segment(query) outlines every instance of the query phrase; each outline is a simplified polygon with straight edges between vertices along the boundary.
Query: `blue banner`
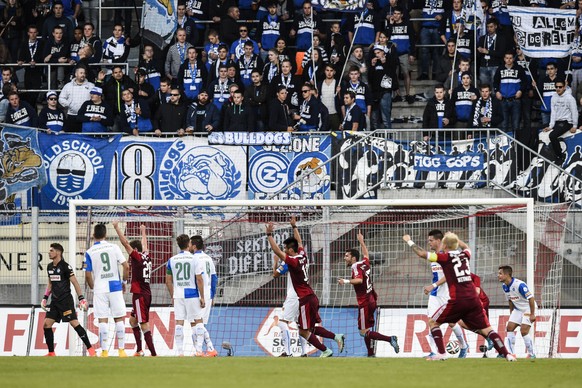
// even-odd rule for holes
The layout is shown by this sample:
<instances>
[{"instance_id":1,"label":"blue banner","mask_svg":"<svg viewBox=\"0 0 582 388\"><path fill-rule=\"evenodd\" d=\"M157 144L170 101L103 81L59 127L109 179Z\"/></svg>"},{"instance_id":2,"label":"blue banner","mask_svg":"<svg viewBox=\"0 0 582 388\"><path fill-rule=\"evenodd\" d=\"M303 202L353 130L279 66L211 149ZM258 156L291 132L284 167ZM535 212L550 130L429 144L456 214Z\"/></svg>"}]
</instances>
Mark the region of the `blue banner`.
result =
<instances>
[{"instance_id":1,"label":"blue banner","mask_svg":"<svg viewBox=\"0 0 582 388\"><path fill-rule=\"evenodd\" d=\"M280 191L304 175L305 179L300 179L296 185L288 188L274 199L330 199L330 166L326 162L330 159L331 151L331 139L329 135L310 134L312 135L294 136L288 146L250 146L249 167L249 188L248 199L265 199Z\"/></svg>"},{"instance_id":2,"label":"blue banner","mask_svg":"<svg viewBox=\"0 0 582 388\"><path fill-rule=\"evenodd\" d=\"M479 153L466 153L461 155L443 155L439 154L435 155L430 155L414 154L414 168L418 171L468 171L475 170L478 168L483 168L484 160L483 155Z\"/></svg>"},{"instance_id":3,"label":"blue banner","mask_svg":"<svg viewBox=\"0 0 582 388\"><path fill-rule=\"evenodd\" d=\"M228 199L246 199L246 147L234 146L210 146L205 138L185 137L181 138L147 139L132 137L124 137L120 143L116 154L114 178L115 184L109 196L110 198L125 199L183 199L187 200Z\"/></svg>"},{"instance_id":4,"label":"blue banner","mask_svg":"<svg viewBox=\"0 0 582 388\"><path fill-rule=\"evenodd\" d=\"M142 26L144 26L142 33L144 38L162 48L167 44L169 44L178 26L176 12L178 0L144 0L143 4L142 21Z\"/></svg>"},{"instance_id":5,"label":"blue banner","mask_svg":"<svg viewBox=\"0 0 582 388\"><path fill-rule=\"evenodd\" d=\"M41 151L48 178L47 184L42 188L40 198L40 208L45 209L68 209L68 203L70 199L109 199L109 189L111 173L111 163L122 135L100 138L83 135L70 135L60 136L53 134L39 133L39 139Z\"/></svg>"},{"instance_id":6,"label":"blue banner","mask_svg":"<svg viewBox=\"0 0 582 388\"><path fill-rule=\"evenodd\" d=\"M27 190L33 187L40 187L46 184L47 180L47 176L42 161L41 152L38 139L38 132L34 129L26 129L7 126L3 126L1 131L0 154L0 204L3 205L7 202L12 201L11 196L16 193Z\"/></svg>"}]
</instances>

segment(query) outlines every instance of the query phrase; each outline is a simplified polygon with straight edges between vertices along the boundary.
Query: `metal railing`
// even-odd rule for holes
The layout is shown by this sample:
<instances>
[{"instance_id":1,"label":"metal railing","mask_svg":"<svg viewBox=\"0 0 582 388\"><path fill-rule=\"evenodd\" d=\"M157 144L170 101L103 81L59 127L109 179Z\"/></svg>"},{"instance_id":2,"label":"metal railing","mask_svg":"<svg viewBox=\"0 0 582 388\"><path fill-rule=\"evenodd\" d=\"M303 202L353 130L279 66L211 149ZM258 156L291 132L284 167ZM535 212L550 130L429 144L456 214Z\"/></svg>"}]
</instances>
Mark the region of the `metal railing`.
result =
<instances>
[{"instance_id":1,"label":"metal railing","mask_svg":"<svg viewBox=\"0 0 582 388\"><path fill-rule=\"evenodd\" d=\"M31 89L23 88L19 88L19 92L46 92L50 90L59 91L63 89L59 87L51 88L51 84L53 84L53 69L61 67L73 69L78 64L64 63L37 63L33 65L29 63L8 63L3 65L5 67L12 67L16 71L22 68L31 67L41 67L46 68L45 72L47 87L42 89L42 83L40 88ZM100 63L93 63L89 64L90 67L101 68L105 68L115 66L123 66L125 69L125 74L129 75L130 64L128 62L120 63L98 62ZM70 81L71 78L65 75L64 84ZM24 86L24 81L20 83Z\"/></svg>"}]
</instances>

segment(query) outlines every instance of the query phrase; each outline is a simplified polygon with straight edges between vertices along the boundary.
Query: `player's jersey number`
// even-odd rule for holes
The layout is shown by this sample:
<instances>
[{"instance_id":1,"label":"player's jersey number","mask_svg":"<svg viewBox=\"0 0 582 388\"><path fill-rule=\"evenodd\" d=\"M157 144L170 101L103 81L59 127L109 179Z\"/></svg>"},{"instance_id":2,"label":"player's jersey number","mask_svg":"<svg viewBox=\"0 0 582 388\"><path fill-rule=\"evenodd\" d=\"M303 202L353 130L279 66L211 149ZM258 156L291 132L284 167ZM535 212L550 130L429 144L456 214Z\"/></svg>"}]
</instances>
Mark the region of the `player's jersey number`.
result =
<instances>
[{"instance_id":1,"label":"player's jersey number","mask_svg":"<svg viewBox=\"0 0 582 388\"><path fill-rule=\"evenodd\" d=\"M100 254L100 258L103 265L103 269L102 267L103 272L109 272L111 269L110 259L108 254L107 252L103 252Z\"/></svg>"},{"instance_id":2,"label":"player's jersey number","mask_svg":"<svg viewBox=\"0 0 582 388\"><path fill-rule=\"evenodd\" d=\"M455 277L459 278L467 276L470 276L470 269L468 265L468 263L463 263L463 262L460 257L456 256L452 259L452 263L454 264ZM464 268L460 268L465 264L467 266Z\"/></svg>"},{"instance_id":3,"label":"player's jersey number","mask_svg":"<svg viewBox=\"0 0 582 388\"><path fill-rule=\"evenodd\" d=\"M366 278L366 292L369 293L371 292L373 287L372 282L370 277L371 269L368 268L365 272Z\"/></svg>"},{"instance_id":4,"label":"player's jersey number","mask_svg":"<svg viewBox=\"0 0 582 388\"><path fill-rule=\"evenodd\" d=\"M144 266L142 272L143 279L145 283L149 283L150 281L152 265L153 264L149 261L145 262L144 261Z\"/></svg>"},{"instance_id":5,"label":"player's jersey number","mask_svg":"<svg viewBox=\"0 0 582 388\"><path fill-rule=\"evenodd\" d=\"M191 270L191 266L190 263L186 262L182 263L178 261L175 265L177 271L176 278L179 281L187 280L190 279Z\"/></svg>"}]
</instances>

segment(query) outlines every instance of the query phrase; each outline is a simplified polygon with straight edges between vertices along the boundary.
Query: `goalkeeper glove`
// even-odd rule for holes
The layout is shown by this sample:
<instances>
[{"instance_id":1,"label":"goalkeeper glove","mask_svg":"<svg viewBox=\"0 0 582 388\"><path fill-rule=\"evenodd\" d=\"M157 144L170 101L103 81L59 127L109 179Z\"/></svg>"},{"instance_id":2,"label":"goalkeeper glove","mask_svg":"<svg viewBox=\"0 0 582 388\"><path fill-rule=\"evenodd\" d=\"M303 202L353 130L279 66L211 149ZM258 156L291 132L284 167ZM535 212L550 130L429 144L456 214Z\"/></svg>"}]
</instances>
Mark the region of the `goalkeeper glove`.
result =
<instances>
[{"instance_id":1,"label":"goalkeeper glove","mask_svg":"<svg viewBox=\"0 0 582 388\"><path fill-rule=\"evenodd\" d=\"M41 303L41 308L46 312L50 311L49 310L47 307L48 300L48 296L45 295L42 300Z\"/></svg>"},{"instance_id":2,"label":"goalkeeper glove","mask_svg":"<svg viewBox=\"0 0 582 388\"><path fill-rule=\"evenodd\" d=\"M85 299L83 295L79 295L78 300L79 298L79 309L83 311L87 311L88 307L88 303L86 299Z\"/></svg>"}]
</instances>

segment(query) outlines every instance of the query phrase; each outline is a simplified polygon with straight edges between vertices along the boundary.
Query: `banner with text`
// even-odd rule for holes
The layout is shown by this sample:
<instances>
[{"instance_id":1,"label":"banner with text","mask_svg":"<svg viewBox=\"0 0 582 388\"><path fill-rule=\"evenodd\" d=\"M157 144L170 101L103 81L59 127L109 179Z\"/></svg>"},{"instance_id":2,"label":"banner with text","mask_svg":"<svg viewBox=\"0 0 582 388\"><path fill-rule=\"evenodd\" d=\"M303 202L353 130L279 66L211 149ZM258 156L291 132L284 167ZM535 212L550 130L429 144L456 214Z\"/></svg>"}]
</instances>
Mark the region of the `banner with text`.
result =
<instances>
[{"instance_id":1,"label":"banner with text","mask_svg":"<svg viewBox=\"0 0 582 388\"><path fill-rule=\"evenodd\" d=\"M311 134L292 137L290 144L282 146L251 146L249 154L249 188L248 199L266 199L287 187L285 191L277 195L275 199L330 199L330 169L328 161L331 155L331 139L329 135L323 135ZM296 181L294 186L286 187Z\"/></svg>"},{"instance_id":2,"label":"banner with text","mask_svg":"<svg viewBox=\"0 0 582 388\"><path fill-rule=\"evenodd\" d=\"M576 36L576 9L566 10L550 8L507 6L509 11L518 44L525 55L534 58L562 58L569 55Z\"/></svg>"},{"instance_id":3,"label":"banner with text","mask_svg":"<svg viewBox=\"0 0 582 388\"><path fill-rule=\"evenodd\" d=\"M207 328L215 345L229 343L237 356L278 356L282 351L279 328L272 325L280 309L249 307L231 307L219 306L213 308ZM376 357L421 357L430 352L426 309L386 309L379 310L378 318L378 332L398 336L401 351L397 356L388 343L380 341L376 342ZM554 357L565 358L582 358L582 309L562 309L557 316L556 331L552 330L552 312L542 310L538 312L532 335L537 357L547 357L552 343L555 347ZM37 307L31 316L31 307L21 308L0 308L0 324L3 329L0 335L0 356L24 356L30 344L30 355L38 357L47 353L43 332L44 311ZM348 357L366 357L366 351L363 339L357 331L357 311L356 307L338 309L321 307L320 313L324 327L332 331L345 334ZM150 326L157 352L161 356L175 356L174 343L175 320L172 307L153 307L150 311ZM68 355L71 345L75 348L74 355L81 355L81 342L76 333L72 333L73 344L69 342L69 331L73 330L68 323L54 324L55 350L58 356ZM493 328L504 338L509 314L509 309L490 309L490 321ZM87 331L90 340L99 352L98 325L91 308L88 312L88 320L80 319ZM468 358L481 358L483 354L479 348L486 340L469 331L465 331L470 348ZM135 349L134 337L129 324L130 309L128 309L125 321L126 336L125 347L128 353ZM110 355L117 355L114 322L110 320L109 325L110 345ZM298 355L297 334L293 325L291 331L292 352ZM523 342L519 336L515 349L519 359L525 356ZM193 354L192 343L188 338L184 345L185 354ZM443 331L445 343L455 336L448 327ZM333 344L334 356L345 357L347 353L337 354ZM226 356L225 350L217 346L221 356ZM494 350L487 354L495 358ZM556 339L551 340L552 333L556 333ZM310 346L309 353L314 352Z\"/></svg>"}]
</instances>

